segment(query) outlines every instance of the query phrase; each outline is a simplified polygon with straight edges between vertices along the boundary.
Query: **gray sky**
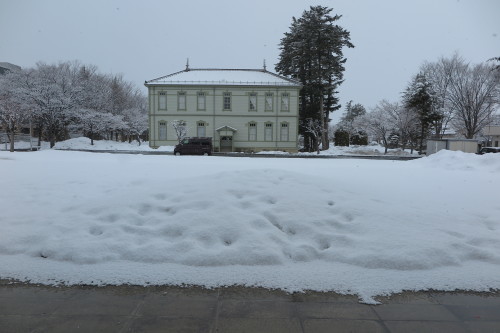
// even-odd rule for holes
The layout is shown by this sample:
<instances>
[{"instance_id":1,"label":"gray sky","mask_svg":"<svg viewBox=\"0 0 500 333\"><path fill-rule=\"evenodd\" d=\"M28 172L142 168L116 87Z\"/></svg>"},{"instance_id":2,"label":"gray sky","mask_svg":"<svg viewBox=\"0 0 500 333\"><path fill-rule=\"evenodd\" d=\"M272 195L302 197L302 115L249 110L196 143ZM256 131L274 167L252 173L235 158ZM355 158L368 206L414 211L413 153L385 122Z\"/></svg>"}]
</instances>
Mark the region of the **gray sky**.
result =
<instances>
[{"instance_id":1,"label":"gray sky","mask_svg":"<svg viewBox=\"0 0 500 333\"><path fill-rule=\"evenodd\" d=\"M265 58L269 69L273 71L279 55L278 45L284 33L288 31L293 17L298 17L311 5L323 5L334 9L334 13L343 15L338 24L351 32L351 41L357 47L344 50L347 58L345 80L339 91L342 105L351 100L370 109L381 99L397 100L409 81L424 61L435 61L442 56L449 57L456 51L469 62L478 63L493 57L500 57L500 0L325 0L320 3L302 0L253 1L225 0L158 1L100 0L71 1L65 0L0 0L0 60L30 68L40 61L54 63L59 61L74 60L96 65L102 73L122 73L126 80L134 82L146 92L142 82L184 69L187 57L192 68L261 68Z\"/></svg>"}]
</instances>

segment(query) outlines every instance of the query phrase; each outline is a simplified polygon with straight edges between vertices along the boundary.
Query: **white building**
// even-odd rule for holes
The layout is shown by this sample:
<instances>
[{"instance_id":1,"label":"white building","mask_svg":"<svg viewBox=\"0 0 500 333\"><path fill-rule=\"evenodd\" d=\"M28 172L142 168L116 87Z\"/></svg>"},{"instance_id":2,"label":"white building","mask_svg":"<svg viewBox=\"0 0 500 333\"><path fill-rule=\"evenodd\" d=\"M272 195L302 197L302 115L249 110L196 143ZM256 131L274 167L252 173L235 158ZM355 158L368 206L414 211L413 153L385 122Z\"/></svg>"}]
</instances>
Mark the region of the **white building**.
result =
<instances>
[{"instance_id":1,"label":"white building","mask_svg":"<svg viewBox=\"0 0 500 333\"><path fill-rule=\"evenodd\" d=\"M188 131L187 137L212 137L214 151L231 152L283 151L297 152L298 139L299 93L301 86L298 82L270 72L264 69L191 69L187 66L185 70L145 82L145 86L148 87L149 111L150 146L154 148L161 146L177 144L177 136L171 124L174 120L185 121Z\"/></svg>"},{"instance_id":2,"label":"white building","mask_svg":"<svg viewBox=\"0 0 500 333\"><path fill-rule=\"evenodd\" d=\"M499 147L500 137L500 125L487 125L483 130L484 137L485 136L488 140L488 146L497 147Z\"/></svg>"}]
</instances>

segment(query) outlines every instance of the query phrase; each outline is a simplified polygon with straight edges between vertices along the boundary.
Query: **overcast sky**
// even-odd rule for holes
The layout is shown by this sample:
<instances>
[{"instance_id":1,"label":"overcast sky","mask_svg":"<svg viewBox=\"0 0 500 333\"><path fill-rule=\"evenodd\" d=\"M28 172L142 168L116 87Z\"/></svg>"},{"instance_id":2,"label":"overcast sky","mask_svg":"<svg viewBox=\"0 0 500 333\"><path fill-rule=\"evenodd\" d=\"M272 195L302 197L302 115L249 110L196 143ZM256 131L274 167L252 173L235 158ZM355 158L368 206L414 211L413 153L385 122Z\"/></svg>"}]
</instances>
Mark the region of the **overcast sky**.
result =
<instances>
[{"instance_id":1,"label":"overcast sky","mask_svg":"<svg viewBox=\"0 0 500 333\"><path fill-rule=\"evenodd\" d=\"M134 82L145 91L144 81L182 70L188 57L191 68L261 68L265 58L268 70L274 71L274 65L278 62L280 40L289 29L293 16L298 17L312 5L323 5L334 9L333 13L343 15L338 24L350 32L355 49L346 49L344 54L347 58L345 80L339 91L342 104L352 100L370 109L381 99L398 100L402 91L424 61L435 61L442 57L451 57L456 50L469 62L478 63L493 57L500 57L500 0L326 0L319 2L292 0L255 0L251 1L227 0L156 1L92 0L79 1L57 0L0 0L0 62L9 62L23 67L32 67L39 61L54 63L59 61L74 60L96 65L102 73L123 74L126 80Z\"/></svg>"}]
</instances>

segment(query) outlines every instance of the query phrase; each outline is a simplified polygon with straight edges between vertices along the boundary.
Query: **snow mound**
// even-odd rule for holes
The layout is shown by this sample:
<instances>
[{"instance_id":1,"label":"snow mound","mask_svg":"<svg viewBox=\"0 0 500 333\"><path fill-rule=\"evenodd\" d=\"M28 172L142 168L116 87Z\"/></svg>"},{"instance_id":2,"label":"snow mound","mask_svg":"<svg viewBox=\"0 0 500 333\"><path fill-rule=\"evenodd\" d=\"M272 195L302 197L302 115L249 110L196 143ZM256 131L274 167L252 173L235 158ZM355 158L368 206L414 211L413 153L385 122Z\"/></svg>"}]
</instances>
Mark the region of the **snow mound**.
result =
<instances>
[{"instance_id":1,"label":"snow mound","mask_svg":"<svg viewBox=\"0 0 500 333\"><path fill-rule=\"evenodd\" d=\"M0 177L0 188L16 190L0 191L2 210L0 217L0 278L16 278L41 283L62 282L73 283L196 284L210 287L236 284L292 290L332 290L343 293L357 293L365 301L370 302L372 296L405 290L439 289L443 290L500 288L500 224L497 197L500 177L498 172L473 172L497 169L496 156L480 156L443 152L418 161L387 161L336 159L229 158L194 156L99 154L48 150L31 153L0 153L0 166L9 177Z\"/></svg>"},{"instance_id":2,"label":"snow mound","mask_svg":"<svg viewBox=\"0 0 500 333\"><path fill-rule=\"evenodd\" d=\"M439 152L417 160L411 161L412 164L430 168L438 168L450 170L480 171L485 172L500 172L500 154L496 154L492 153L488 154L480 155L458 151L440 150Z\"/></svg>"},{"instance_id":3,"label":"snow mound","mask_svg":"<svg viewBox=\"0 0 500 333\"><path fill-rule=\"evenodd\" d=\"M22 253L51 260L94 263L116 260L153 263L173 263L193 266L268 265L313 261L338 262L366 268L381 268L395 270L418 270L451 265L459 265L465 260L481 260L500 265L500 244L487 233L471 236L455 231L469 222L462 219L454 220L454 231L448 230L446 218L433 207L426 208L435 215L432 223L412 216L414 212L393 207L397 202L384 202L349 191L330 181L289 171L266 169L260 170L223 172L201 177L184 178L169 182L165 189L157 188L149 194L136 197L126 192L113 194L113 205L104 196L97 194L77 205L72 201L64 203L55 211L47 214L41 206L36 214L18 214L15 225L6 225L8 238L1 240L0 254L13 254ZM30 228L18 228L19 223ZM405 236L410 229L412 237Z\"/></svg>"},{"instance_id":4,"label":"snow mound","mask_svg":"<svg viewBox=\"0 0 500 333\"><path fill-rule=\"evenodd\" d=\"M148 142L140 142L134 141L130 143L126 142L120 142L109 140L94 140L94 145L91 145L91 140L86 137L80 137L76 138L70 139L63 141L57 142L53 148L62 150L66 149L79 150L100 150L123 151L154 151L155 149L150 148ZM157 149L157 150L162 151L173 151L174 147L168 146L164 146Z\"/></svg>"}]
</instances>

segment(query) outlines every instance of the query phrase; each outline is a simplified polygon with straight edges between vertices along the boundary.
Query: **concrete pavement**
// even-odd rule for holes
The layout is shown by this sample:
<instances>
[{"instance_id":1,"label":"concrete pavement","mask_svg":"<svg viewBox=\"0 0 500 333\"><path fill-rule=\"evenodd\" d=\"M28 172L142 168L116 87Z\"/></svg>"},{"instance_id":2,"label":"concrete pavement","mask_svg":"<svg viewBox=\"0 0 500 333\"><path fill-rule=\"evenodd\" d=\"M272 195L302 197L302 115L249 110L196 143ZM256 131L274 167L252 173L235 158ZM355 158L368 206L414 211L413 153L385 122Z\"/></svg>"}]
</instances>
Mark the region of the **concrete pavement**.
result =
<instances>
[{"instance_id":1,"label":"concrete pavement","mask_svg":"<svg viewBox=\"0 0 500 333\"><path fill-rule=\"evenodd\" d=\"M23 332L182 332L282 332L314 333L329 332L500 332L500 293L425 292L407 293L378 298L382 305L359 304L357 297L315 292L288 294L284 292L255 288L232 287L209 290L196 287L181 288L164 286L154 287L120 286L96 287L90 286L50 287L0 281L0 333Z\"/></svg>"}]
</instances>

